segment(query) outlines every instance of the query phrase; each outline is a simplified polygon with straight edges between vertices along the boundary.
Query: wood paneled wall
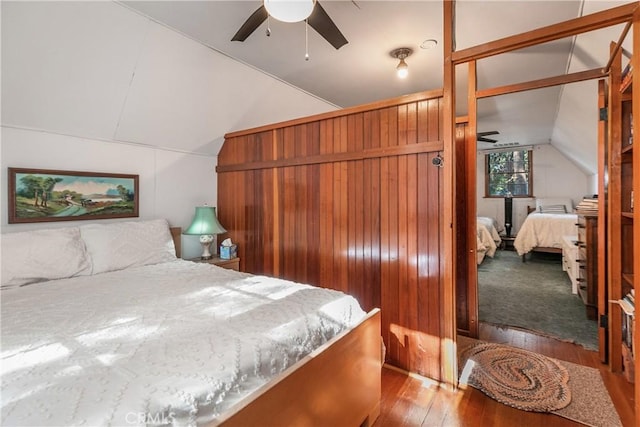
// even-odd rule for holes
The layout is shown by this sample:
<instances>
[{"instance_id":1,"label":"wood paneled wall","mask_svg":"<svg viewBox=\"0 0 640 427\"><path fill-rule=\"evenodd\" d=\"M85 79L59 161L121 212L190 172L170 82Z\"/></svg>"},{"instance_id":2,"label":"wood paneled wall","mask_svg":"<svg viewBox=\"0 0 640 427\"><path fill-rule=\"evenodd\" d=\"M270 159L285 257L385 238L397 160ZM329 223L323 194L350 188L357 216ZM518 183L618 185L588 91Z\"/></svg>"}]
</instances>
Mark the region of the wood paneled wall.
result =
<instances>
[{"instance_id":1,"label":"wood paneled wall","mask_svg":"<svg viewBox=\"0 0 640 427\"><path fill-rule=\"evenodd\" d=\"M433 91L227 135L218 159L218 214L230 237L238 244L242 271L265 274L343 291L357 298L365 310L381 307L382 331L389 363L440 380L441 322L443 276L442 239L442 169L433 165L432 160L442 152L442 91Z\"/></svg>"}]
</instances>

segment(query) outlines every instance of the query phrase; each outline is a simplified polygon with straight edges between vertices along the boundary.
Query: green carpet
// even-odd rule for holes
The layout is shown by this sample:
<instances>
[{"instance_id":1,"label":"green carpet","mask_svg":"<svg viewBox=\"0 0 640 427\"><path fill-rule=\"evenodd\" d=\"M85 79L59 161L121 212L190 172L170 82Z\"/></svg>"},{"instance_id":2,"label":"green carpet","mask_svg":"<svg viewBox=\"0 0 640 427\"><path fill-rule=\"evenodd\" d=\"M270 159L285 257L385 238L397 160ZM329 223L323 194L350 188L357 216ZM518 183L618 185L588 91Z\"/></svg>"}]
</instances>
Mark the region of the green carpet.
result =
<instances>
[{"instance_id":1,"label":"green carpet","mask_svg":"<svg viewBox=\"0 0 640 427\"><path fill-rule=\"evenodd\" d=\"M571 293L571 283L566 273L562 271L560 255L536 253L528 254L526 264L514 251L497 251L494 259L486 257L478 269L479 316L480 322L487 322L501 326L512 326L537 332L563 340L577 343L590 350L598 350L597 322L586 318L585 307L580 298Z\"/></svg>"}]
</instances>

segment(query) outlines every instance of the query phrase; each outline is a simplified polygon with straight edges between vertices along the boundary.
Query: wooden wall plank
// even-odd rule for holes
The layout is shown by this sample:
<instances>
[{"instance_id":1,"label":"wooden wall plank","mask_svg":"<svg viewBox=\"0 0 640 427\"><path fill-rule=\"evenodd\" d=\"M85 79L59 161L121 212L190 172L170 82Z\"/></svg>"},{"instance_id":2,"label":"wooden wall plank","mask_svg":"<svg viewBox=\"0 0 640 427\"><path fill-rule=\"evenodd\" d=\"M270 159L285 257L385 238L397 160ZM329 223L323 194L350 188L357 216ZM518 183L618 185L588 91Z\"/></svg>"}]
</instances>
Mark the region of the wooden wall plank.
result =
<instances>
[{"instance_id":1,"label":"wooden wall plank","mask_svg":"<svg viewBox=\"0 0 640 427\"><path fill-rule=\"evenodd\" d=\"M246 230L245 245L251 248L255 255L249 258L247 267L261 274L263 271L260 261L263 255L264 247L257 248L260 244L261 236L263 232L260 216L263 209L258 210L254 209L246 209ZM247 207L258 205L257 199L263 190L260 171L253 171L250 173L246 174L245 185L245 190L248 202Z\"/></svg>"},{"instance_id":2,"label":"wooden wall plank","mask_svg":"<svg viewBox=\"0 0 640 427\"><path fill-rule=\"evenodd\" d=\"M398 182L399 178L398 165L398 157L389 158L388 176L387 177L389 188L387 202L388 206L389 224L389 265L388 263L389 273L388 280L385 285L389 288L388 299L382 301L382 310L388 310L389 314L390 327L393 334L391 338L391 354L394 361L400 366L400 348L406 346L404 334L404 331L400 329L400 301L401 287L399 263L399 254L400 252L398 231L399 213L399 201Z\"/></svg>"},{"instance_id":3,"label":"wooden wall plank","mask_svg":"<svg viewBox=\"0 0 640 427\"><path fill-rule=\"evenodd\" d=\"M347 162L347 169L348 182L347 191L347 197L348 201L347 206L347 244L346 249L348 254L346 258L348 283L347 286L348 292L357 298L361 297L359 283L352 281L356 277L356 266L358 254L358 250L356 246L356 219L360 205L358 198L356 167L356 162Z\"/></svg>"},{"instance_id":4,"label":"wooden wall plank","mask_svg":"<svg viewBox=\"0 0 640 427\"><path fill-rule=\"evenodd\" d=\"M318 262L321 252L319 226L320 206L320 190L323 186L320 180L320 165L314 165L307 168L307 185L305 190L308 196L307 203L307 239L308 245L307 256L305 262L307 266L307 277L306 282L318 284L320 276Z\"/></svg>"},{"instance_id":5,"label":"wooden wall plank","mask_svg":"<svg viewBox=\"0 0 640 427\"><path fill-rule=\"evenodd\" d=\"M416 361L420 359L421 350L418 344L417 337L418 325L417 318L420 308L417 302L418 283L417 268L417 241L418 237L417 208L417 188L418 184L417 177L417 155L406 155L406 172L407 176L406 197L406 219L407 229L406 234L407 256L405 265L407 266L407 284L408 298L410 302L408 313L406 326L412 333L412 345L408 350L409 366L416 366ZM407 104L407 116L406 120L407 136L407 143L413 144L417 143L417 104Z\"/></svg>"},{"instance_id":6,"label":"wooden wall plank","mask_svg":"<svg viewBox=\"0 0 640 427\"><path fill-rule=\"evenodd\" d=\"M380 231L380 215L382 199L380 193L380 159L370 160L371 166L371 204L370 208L371 214L371 221L370 226L371 238L370 245L371 249L370 256L370 262L368 275L369 291L368 289L369 301L369 309L376 307L381 307L381 295L380 264L381 240Z\"/></svg>"},{"instance_id":7,"label":"wooden wall plank","mask_svg":"<svg viewBox=\"0 0 640 427\"><path fill-rule=\"evenodd\" d=\"M259 240L259 244L262 248L261 252L260 269L263 274L272 276L276 274L274 273L273 250L272 246L274 239L274 226L275 220L274 211L275 213L274 204L278 201L273 197L274 189L273 171L262 170L259 175L262 182L262 192L256 195L259 202L261 215L260 222L261 220L262 233L258 236Z\"/></svg>"},{"instance_id":8,"label":"wooden wall plank","mask_svg":"<svg viewBox=\"0 0 640 427\"><path fill-rule=\"evenodd\" d=\"M418 247L417 243L418 235L417 208L417 155L407 156L407 246L407 282L408 296L410 303L410 308L406 325L411 331L419 331L417 318L420 308L418 304L418 284L417 265ZM414 337L413 341L414 345L410 349L409 357L410 361L409 365L413 366L418 358L421 351Z\"/></svg>"},{"instance_id":9,"label":"wooden wall plank","mask_svg":"<svg viewBox=\"0 0 640 427\"><path fill-rule=\"evenodd\" d=\"M407 344L400 348L399 360L402 367L406 369L409 365L409 355L412 349L407 346L412 342L409 340L410 332L408 327L409 321L409 316L413 302L409 299L410 295L408 287L408 254L407 250L408 240L408 219L407 206L408 202L407 185L407 156L402 156L398 158L398 177L397 181L398 205L397 219L396 224L397 228L398 248L398 292L399 294L398 321L403 331L403 339ZM400 139L404 144L405 139L400 137ZM404 129L404 122L401 127Z\"/></svg>"},{"instance_id":10,"label":"wooden wall plank","mask_svg":"<svg viewBox=\"0 0 640 427\"><path fill-rule=\"evenodd\" d=\"M295 226L296 228L295 205L295 192L296 188L295 171L294 167L284 168L283 185L282 213L283 219L283 268L281 277L291 280L295 280L296 249L294 245L296 241ZM246 257L250 256L247 252ZM253 270L245 270L250 272Z\"/></svg>"},{"instance_id":11,"label":"wooden wall plank","mask_svg":"<svg viewBox=\"0 0 640 427\"><path fill-rule=\"evenodd\" d=\"M319 285L325 287L331 287L333 282L333 262L334 252L333 223L334 185L321 185L319 190L320 194L320 212L325 213L331 213L331 215L319 215L319 227L320 237L319 246L325 249L320 252L319 258L320 260ZM320 154L329 154L333 152L333 120L326 120L321 123L320 130ZM334 183L334 165L330 163L320 165L320 176L319 181L325 183Z\"/></svg>"},{"instance_id":12,"label":"wooden wall plank","mask_svg":"<svg viewBox=\"0 0 640 427\"><path fill-rule=\"evenodd\" d=\"M285 185L285 171L284 167L279 169L275 169L275 173L277 176L277 182L275 186L277 191L274 190L274 196L277 202L273 204L278 207L278 214L277 218L279 234L278 232L279 245L273 247L273 251L277 253L276 257L274 260L274 272L277 277L284 277L285 251L287 244L284 234L285 226L285 207L284 203Z\"/></svg>"},{"instance_id":13,"label":"wooden wall plank","mask_svg":"<svg viewBox=\"0 0 640 427\"><path fill-rule=\"evenodd\" d=\"M373 248L373 233L378 233L378 231L372 229L373 218L374 214L372 210L373 203L372 198L375 197L372 172L374 160L363 160L363 219L362 242L362 258L361 269L363 288L363 303L367 308L372 306L374 297L372 292L373 266L373 253L377 248Z\"/></svg>"}]
</instances>

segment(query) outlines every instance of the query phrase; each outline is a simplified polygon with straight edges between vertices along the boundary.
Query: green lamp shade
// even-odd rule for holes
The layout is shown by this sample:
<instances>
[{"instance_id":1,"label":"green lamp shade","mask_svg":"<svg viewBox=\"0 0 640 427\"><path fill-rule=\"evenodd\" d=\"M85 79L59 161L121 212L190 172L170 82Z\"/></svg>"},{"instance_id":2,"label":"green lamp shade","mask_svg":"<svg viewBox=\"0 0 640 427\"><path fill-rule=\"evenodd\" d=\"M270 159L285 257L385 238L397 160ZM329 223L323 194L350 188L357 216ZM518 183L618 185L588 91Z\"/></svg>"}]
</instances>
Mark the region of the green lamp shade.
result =
<instances>
[{"instance_id":1,"label":"green lamp shade","mask_svg":"<svg viewBox=\"0 0 640 427\"><path fill-rule=\"evenodd\" d=\"M196 208L194 218L191 224L185 232L183 233L189 235L210 235L223 233L227 231L219 222L216 215L216 207L201 206Z\"/></svg>"}]
</instances>

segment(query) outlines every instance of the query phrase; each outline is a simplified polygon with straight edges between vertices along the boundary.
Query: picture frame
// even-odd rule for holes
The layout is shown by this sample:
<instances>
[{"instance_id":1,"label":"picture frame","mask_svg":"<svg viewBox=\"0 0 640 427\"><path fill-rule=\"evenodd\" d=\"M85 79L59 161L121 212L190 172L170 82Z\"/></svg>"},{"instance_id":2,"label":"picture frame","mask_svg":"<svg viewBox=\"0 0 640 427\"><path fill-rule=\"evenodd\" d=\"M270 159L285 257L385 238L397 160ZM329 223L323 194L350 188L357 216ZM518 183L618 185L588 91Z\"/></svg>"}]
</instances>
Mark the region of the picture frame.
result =
<instances>
[{"instance_id":1,"label":"picture frame","mask_svg":"<svg viewBox=\"0 0 640 427\"><path fill-rule=\"evenodd\" d=\"M60 221L105 219L135 217L139 217L139 175L128 174L20 168L8 168L8 224Z\"/></svg>"}]
</instances>

